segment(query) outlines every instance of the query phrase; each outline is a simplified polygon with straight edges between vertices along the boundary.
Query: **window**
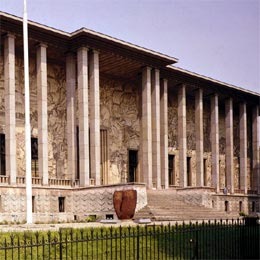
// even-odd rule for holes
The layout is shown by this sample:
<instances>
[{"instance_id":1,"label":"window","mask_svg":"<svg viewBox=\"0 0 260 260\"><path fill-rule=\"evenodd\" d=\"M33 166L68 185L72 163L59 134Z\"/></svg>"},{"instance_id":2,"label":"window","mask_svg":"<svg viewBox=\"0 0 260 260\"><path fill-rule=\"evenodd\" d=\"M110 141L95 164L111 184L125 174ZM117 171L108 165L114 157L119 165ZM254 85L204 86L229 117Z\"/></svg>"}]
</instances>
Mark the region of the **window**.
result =
<instances>
[{"instance_id":1,"label":"window","mask_svg":"<svg viewBox=\"0 0 260 260\"><path fill-rule=\"evenodd\" d=\"M169 185L175 185L175 155L168 155L168 171Z\"/></svg>"},{"instance_id":2,"label":"window","mask_svg":"<svg viewBox=\"0 0 260 260\"><path fill-rule=\"evenodd\" d=\"M100 151L101 155L100 158L101 174L101 178L102 184L108 184L108 137L107 130L105 129L101 129L100 132Z\"/></svg>"},{"instance_id":3,"label":"window","mask_svg":"<svg viewBox=\"0 0 260 260\"><path fill-rule=\"evenodd\" d=\"M187 186L191 186L192 182L191 169L191 157L187 157Z\"/></svg>"},{"instance_id":4,"label":"window","mask_svg":"<svg viewBox=\"0 0 260 260\"><path fill-rule=\"evenodd\" d=\"M228 212L229 210L229 202L227 201L226 200L224 206L225 204L225 211Z\"/></svg>"},{"instance_id":5,"label":"window","mask_svg":"<svg viewBox=\"0 0 260 260\"><path fill-rule=\"evenodd\" d=\"M32 196L32 211L34 214L35 210L35 196Z\"/></svg>"},{"instance_id":6,"label":"window","mask_svg":"<svg viewBox=\"0 0 260 260\"><path fill-rule=\"evenodd\" d=\"M79 126L77 126L76 129L76 149L77 153L76 158L76 179L79 180L80 178L80 158L79 154L80 150L79 145Z\"/></svg>"},{"instance_id":7,"label":"window","mask_svg":"<svg viewBox=\"0 0 260 260\"><path fill-rule=\"evenodd\" d=\"M207 159L204 159L203 162L203 172L204 186L207 186Z\"/></svg>"},{"instance_id":8,"label":"window","mask_svg":"<svg viewBox=\"0 0 260 260\"><path fill-rule=\"evenodd\" d=\"M239 201L239 212L242 212L243 210L243 206L242 201Z\"/></svg>"},{"instance_id":9,"label":"window","mask_svg":"<svg viewBox=\"0 0 260 260\"><path fill-rule=\"evenodd\" d=\"M65 197L58 197L59 208L59 212L65 212Z\"/></svg>"},{"instance_id":10,"label":"window","mask_svg":"<svg viewBox=\"0 0 260 260\"><path fill-rule=\"evenodd\" d=\"M137 174L138 158L138 151L136 150L130 150L128 151L129 167L129 171L128 182L135 182L137 181L136 177L137 179L136 172Z\"/></svg>"},{"instance_id":11,"label":"window","mask_svg":"<svg viewBox=\"0 0 260 260\"><path fill-rule=\"evenodd\" d=\"M36 138L31 138L31 165L32 177L39 177L38 164L38 139Z\"/></svg>"},{"instance_id":12,"label":"window","mask_svg":"<svg viewBox=\"0 0 260 260\"><path fill-rule=\"evenodd\" d=\"M0 134L0 175L6 175L6 171L5 158L5 136L4 134Z\"/></svg>"},{"instance_id":13,"label":"window","mask_svg":"<svg viewBox=\"0 0 260 260\"><path fill-rule=\"evenodd\" d=\"M252 201L252 212L253 212L257 211L255 209L255 201Z\"/></svg>"}]
</instances>

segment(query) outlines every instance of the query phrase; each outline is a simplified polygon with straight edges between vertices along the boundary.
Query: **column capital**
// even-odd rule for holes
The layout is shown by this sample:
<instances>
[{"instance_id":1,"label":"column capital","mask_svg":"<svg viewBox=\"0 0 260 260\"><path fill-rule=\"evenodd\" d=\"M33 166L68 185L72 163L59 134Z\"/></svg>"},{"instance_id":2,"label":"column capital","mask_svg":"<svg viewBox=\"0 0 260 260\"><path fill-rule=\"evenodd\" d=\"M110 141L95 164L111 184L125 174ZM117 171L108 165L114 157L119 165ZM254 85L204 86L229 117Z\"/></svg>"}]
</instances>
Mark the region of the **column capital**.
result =
<instances>
[{"instance_id":1,"label":"column capital","mask_svg":"<svg viewBox=\"0 0 260 260\"><path fill-rule=\"evenodd\" d=\"M91 52L94 54L100 54L100 50L98 49L91 49Z\"/></svg>"},{"instance_id":2,"label":"column capital","mask_svg":"<svg viewBox=\"0 0 260 260\"><path fill-rule=\"evenodd\" d=\"M70 50L69 50L65 52L64 51L64 55L67 57L71 56L76 57L76 53L74 51Z\"/></svg>"},{"instance_id":3,"label":"column capital","mask_svg":"<svg viewBox=\"0 0 260 260\"><path fill-rule=\"evenodd\" d=\"M77 50L78 51L82 50L89 51L90 49L88 45L82 45L78 47Z\"/></svg>"},{"instance_id":4,"label":"column capital","mask_svg":"<svg viewBox=\"0 0 260 260\"><path fill-rule=\"evenodd\" d=\"M168 83L168 79L164 78L161 78L160 81L166 84Z\"/></svg>"},{"instance_id":5,"label":"column capital","mask_svg":"<svg viewBox=\"0 0 260 260\"><path fill-rule=\"evenodd\" d=\"M151 71L153 69L151 67L147 66L143 66L142 69L142 73L144 70L148 70Z\"/></svg>"},{"instance_id":6,"label":"column capital","mask_svg":"<svg viewBox=\"0 0 260 260\"><path fill-rule=\"evenodd\" d=\"M36 49L37 48L41 47L46 48L48 48L48 45L47 44L42 42L37 42L39 43L35 44Z\"/></svg>"},{"instance_id":7,"label":"column capital","mask_svg":"<svg viewBox=\"0 0 260 260\"><path fill-rule=\"evenodd\" d=\"M2 36L5 40L7 38L11 38L15 39L17 37L15 35L9 32L2 34Z\"/></svg>"}]
</instances>

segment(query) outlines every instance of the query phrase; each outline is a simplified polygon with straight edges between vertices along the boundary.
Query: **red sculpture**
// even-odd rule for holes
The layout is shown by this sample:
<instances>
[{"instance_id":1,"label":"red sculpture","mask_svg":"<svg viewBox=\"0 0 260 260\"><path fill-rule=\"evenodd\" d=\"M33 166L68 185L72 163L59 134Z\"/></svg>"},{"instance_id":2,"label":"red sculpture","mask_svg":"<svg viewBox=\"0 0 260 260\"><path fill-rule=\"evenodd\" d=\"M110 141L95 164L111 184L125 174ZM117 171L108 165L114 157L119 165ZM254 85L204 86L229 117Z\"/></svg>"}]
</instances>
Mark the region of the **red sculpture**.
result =
<instances>
[{"instance_id":1,"label":"red sculpture","mask_svg":"<svg viewBox=\"0 0 260 260\"><path fill-rule=\"evenodd\" d=\"M123 190L121 191L115 191L113 197L113 202L114 206L118 219L122 220L125 219L131 219L134 217L137 200L137 194L136 190Z\"/></svg>"}]
</instances>

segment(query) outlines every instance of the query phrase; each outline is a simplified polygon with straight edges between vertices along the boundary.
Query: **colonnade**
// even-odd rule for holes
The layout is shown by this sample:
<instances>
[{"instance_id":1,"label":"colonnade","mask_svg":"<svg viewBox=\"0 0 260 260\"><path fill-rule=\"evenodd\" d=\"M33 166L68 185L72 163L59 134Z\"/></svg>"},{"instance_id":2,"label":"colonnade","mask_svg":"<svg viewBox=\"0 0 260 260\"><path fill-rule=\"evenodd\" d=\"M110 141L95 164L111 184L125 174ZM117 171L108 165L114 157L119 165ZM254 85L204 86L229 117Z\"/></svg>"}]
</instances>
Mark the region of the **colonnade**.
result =
<instances>
[{"instance_id":1,"label":"colonnade","mask_svg":"<svg viewBox=\"0 0 260 260\"><path fill-rule=\"evenodd\" d=\"M76 103L78 103L79 131L79 177L81 186L88 186L92 177L95 181L96 186L101 184L100 169L100 110L99 75L99 53L95 50L91 50L83 46L74 53L70 52L66 54L66 86L67 134L68 156L67 166L68 172L75 181L76 165ZM169 185L168 174L168 80L160 78L160 70L144 67L142 71L142 105L141 110L142 114L141 123L140 149L141 179L146 184L148 188L167 189ZM15 131L16 127L15 110L15 36L7 34L4 41L4 76L5 98L5 124L6 146L6 175L10 176L10 184L16 184L16 138ZM38 129L39 172L43 185L48 185L48 126L47 103L47 46L39 43L36 47ZM185 83L178 86L178 140L180 183L181 187L187 187L187 150L186 89ZM196 186L205 186L203 175L204 168L203 163L204 154L203 147L203 88L197 88L195 95L195 124L196 146ZM212 185L218 193L220 190L219 177L219 97L217 93L211 96L210 102L211 130ZM231 193L234 193L234 154L233 147L234 141L233 130L233 100L231 96L225 100L226 169L227 187ZM246 102L241 102L239 115L240 147L240 187L246 195L247 191L247 106ZM259 105L254 105L252 115L252 153L253 180L252 189L260 191L259 154L259 142L258 138L259 126L257 122L259 115ZM76 96L76 81L78 88L78 96Z\"/></svg>"},{"instance_id":2,"label":"colonnade","mask_svg":"<svg viewBox=\"0 0 260 260\"><path fill-rule=\"evenodd\" d=\"M77 55L71 52L66 54L66 100L67 122L66 130L67 134L68 156L68 172L75 181L76 165L76 104L78 99L79 117L79 157L80 161L79 174L81 187L90 185L90 178L94 179L96 185L100 185L100 112L99 89L99 53L94 50L90 50L86 47L82 47L77 50ZM16 184L17 171L16 162L16 144L15 91L15 37L11 34L6 34L4 40L4 77L5 99L5 123L6 175L9 176L10 184ZM39 177L42 177L42 185L48 185L48 124L47 101L47 45L39 43L36 47L37 95L38 127L38 149ZM78 95L76 98L76 76L78 84Z\"/></svg>"}]
</instances>

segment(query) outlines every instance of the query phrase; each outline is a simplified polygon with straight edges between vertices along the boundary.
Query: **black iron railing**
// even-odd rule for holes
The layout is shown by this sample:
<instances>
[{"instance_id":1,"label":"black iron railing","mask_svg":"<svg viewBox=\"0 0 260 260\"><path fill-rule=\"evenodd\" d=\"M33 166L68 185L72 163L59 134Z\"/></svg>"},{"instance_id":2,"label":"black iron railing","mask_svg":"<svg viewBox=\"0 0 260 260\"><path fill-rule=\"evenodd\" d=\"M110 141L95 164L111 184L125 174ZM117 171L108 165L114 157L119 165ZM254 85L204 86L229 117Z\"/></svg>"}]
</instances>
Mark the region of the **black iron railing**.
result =
<instances>
[{"instance_id":1,"label":"black iron railing","mask_svg":"<svg viewBox=\"0 0 260 260\"><path fill-rule=\"evenodd\" d=\"M155 225L131 227L84 229L61 229L57 232L46 232L4 233L0 233L0 259L77 259L93 259L97 260L114 259L118 260L123 259L131 259L135 260L142 259L156 259L160 260L169 259L259 259L259 239L260 227L255 220L246 221L239 219L238 220L216 221L210 221L198 223L167 225Z\"/></svg>"}]
</instances>

